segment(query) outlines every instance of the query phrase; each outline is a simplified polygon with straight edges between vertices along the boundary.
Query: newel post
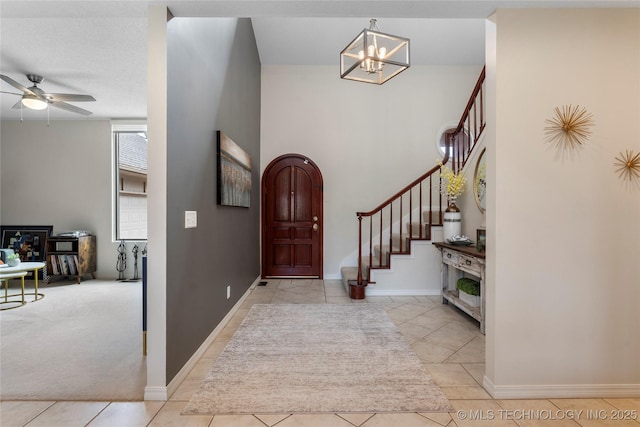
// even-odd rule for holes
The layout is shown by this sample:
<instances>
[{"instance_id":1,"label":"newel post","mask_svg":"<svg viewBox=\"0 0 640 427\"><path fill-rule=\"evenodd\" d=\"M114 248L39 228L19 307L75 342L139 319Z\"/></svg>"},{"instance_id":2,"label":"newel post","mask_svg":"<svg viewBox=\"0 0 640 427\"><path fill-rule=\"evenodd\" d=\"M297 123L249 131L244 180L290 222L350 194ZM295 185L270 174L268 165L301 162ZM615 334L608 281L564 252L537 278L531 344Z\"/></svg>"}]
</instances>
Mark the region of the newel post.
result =
<instances>
[{"instance_id":1,"label":"newel post","mask_svg":"<svg viewBox=\"0 0 640 427\"><path fill-rule=\"evenodd\" d=\"M362 270L362 215L358 212L359 231L358 238L359 242L358 247L358 262L357 283L361 287L363 283Z\"/></svg>"},{"instance_id":2,"label":"newel post","mask_svg":"<svg viewBox=\"0 0 640 427\"><path fill-rule=\"evenodd\" d=\"M359 235L358 252L358 265L357 280L352 280L348 281L349 295L351 299L365 299L365 288L367 284L363 279L362 268L362 213L357 213L359 225L359 230L358 237Z\"/></svg>"}]
</instances>

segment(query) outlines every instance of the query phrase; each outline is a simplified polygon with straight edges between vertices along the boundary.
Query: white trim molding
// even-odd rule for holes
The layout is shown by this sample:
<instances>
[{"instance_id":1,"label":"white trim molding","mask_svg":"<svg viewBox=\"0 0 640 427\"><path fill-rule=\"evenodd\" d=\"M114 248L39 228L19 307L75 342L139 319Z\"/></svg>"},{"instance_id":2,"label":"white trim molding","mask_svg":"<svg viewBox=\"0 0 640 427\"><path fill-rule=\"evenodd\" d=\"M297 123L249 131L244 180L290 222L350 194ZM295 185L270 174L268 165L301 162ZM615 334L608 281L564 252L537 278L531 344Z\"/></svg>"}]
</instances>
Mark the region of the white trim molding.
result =
<instances>
[{"instance_id":1,"label":"white trim molding","mask_svg":"<svg viewBox=\"0 0 640 427\"><path fill-rule=\"evenodd\" d=\"M546 399L551 398L607 398L640 397L640 384L560 384L538 385L495 385L486 375L483 380L483 386L488 393L495 399L525 399L542 398Z\"/></svg>"}]
</instances>

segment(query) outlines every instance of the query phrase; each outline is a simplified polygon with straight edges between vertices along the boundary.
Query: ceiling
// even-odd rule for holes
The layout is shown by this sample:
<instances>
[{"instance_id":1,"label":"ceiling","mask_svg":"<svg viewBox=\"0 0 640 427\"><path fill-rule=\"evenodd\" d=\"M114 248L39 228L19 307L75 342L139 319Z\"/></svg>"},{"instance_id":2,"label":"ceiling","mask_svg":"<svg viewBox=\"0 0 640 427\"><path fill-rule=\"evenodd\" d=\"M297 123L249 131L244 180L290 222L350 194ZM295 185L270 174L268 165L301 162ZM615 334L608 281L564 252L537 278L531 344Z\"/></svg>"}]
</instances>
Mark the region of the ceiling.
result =
<instances>
[{"instance_id":1,"label":"ceiling","mask_svg":"<svg viewBox=\"0 0 640 427\"><path fill-rule=\"evenodd\" d=\"M134 119L146 117L146 16L149 5L167 5L175 17L252 17L260 57L262 65L316 65L339 66L339 52L375 17L381 32L399 35L411 39L411 62L413 66L435 64L482 64L484 60L484 19L499 7L640 7L640 0L501 0L432 0L414 1L392 0L285 0L171 0L165 1L119 0L69 1L47 0L0 0L0 72L29 88L26 73L41 74L45 79L38 87L49 93L91 94L97 102L73 104L94 112L88 119ZM52 119L87 119L83 116L53 108L43 111L12 109L20 97L2 93L0 115L4 119L46 120L49 113ZM0 91L19 92L5 82L0 82Z\"/></svg>"}]
</instances>

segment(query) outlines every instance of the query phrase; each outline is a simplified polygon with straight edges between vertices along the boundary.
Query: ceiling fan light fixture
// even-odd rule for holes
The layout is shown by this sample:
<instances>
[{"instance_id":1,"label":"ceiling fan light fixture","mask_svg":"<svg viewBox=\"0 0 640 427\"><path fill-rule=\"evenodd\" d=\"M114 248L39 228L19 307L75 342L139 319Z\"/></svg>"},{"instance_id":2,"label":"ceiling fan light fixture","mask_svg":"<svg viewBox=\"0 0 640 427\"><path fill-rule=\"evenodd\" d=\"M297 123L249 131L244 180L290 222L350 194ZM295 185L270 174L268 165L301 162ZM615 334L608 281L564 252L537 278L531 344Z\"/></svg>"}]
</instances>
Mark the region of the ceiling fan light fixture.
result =
<instances>
[{"instance_id":1,"label":"ceiling fan light fixture","mask_svg":"<svg viewBox=\"0 0 640 427\"><path fill-rule=\"evenodd\" d=\"M43 110L47 108L48 104L47 102L34 96L28 95L24 95L21 101L24 106L31 109L36 110Z\"/></svg>"},{"instance_id":2,"label":"ceiling fan light fixture","mask_svg":"<svg viewBox=\"0 0 640 427\"><path fill-rule=\"evenodd\" d=\"M370 19L370 29L365 29L348 45L342 51L340 55L341 61L341 78L381 85L403 71L410 67L409 39L380 32L378 28L376 19Z\"/></svg>"}]
</instances>

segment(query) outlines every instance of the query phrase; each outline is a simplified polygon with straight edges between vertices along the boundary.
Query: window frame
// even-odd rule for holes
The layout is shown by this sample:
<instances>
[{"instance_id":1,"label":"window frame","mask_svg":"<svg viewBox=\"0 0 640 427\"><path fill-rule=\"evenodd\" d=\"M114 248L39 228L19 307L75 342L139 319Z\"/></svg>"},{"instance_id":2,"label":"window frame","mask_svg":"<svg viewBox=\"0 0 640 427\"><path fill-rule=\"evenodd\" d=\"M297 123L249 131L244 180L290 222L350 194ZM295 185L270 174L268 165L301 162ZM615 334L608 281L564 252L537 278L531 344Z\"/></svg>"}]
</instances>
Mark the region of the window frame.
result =
<instances>
[{"instance_id":1,"label":"window frame","mask_svg":"<svg viewBox=\"0 0 640 427\"><path fill-rule=\"evenodd\" d=\"M146 121L111 121L111 128L112 177L111 181L112 185L112 238L114 242L123 241L147 241L147 238L120 238L120 183L119 146L117 136L120 133L137 133L142 132L147 133L147 125Z\"/></svg>"}]
</instances>

